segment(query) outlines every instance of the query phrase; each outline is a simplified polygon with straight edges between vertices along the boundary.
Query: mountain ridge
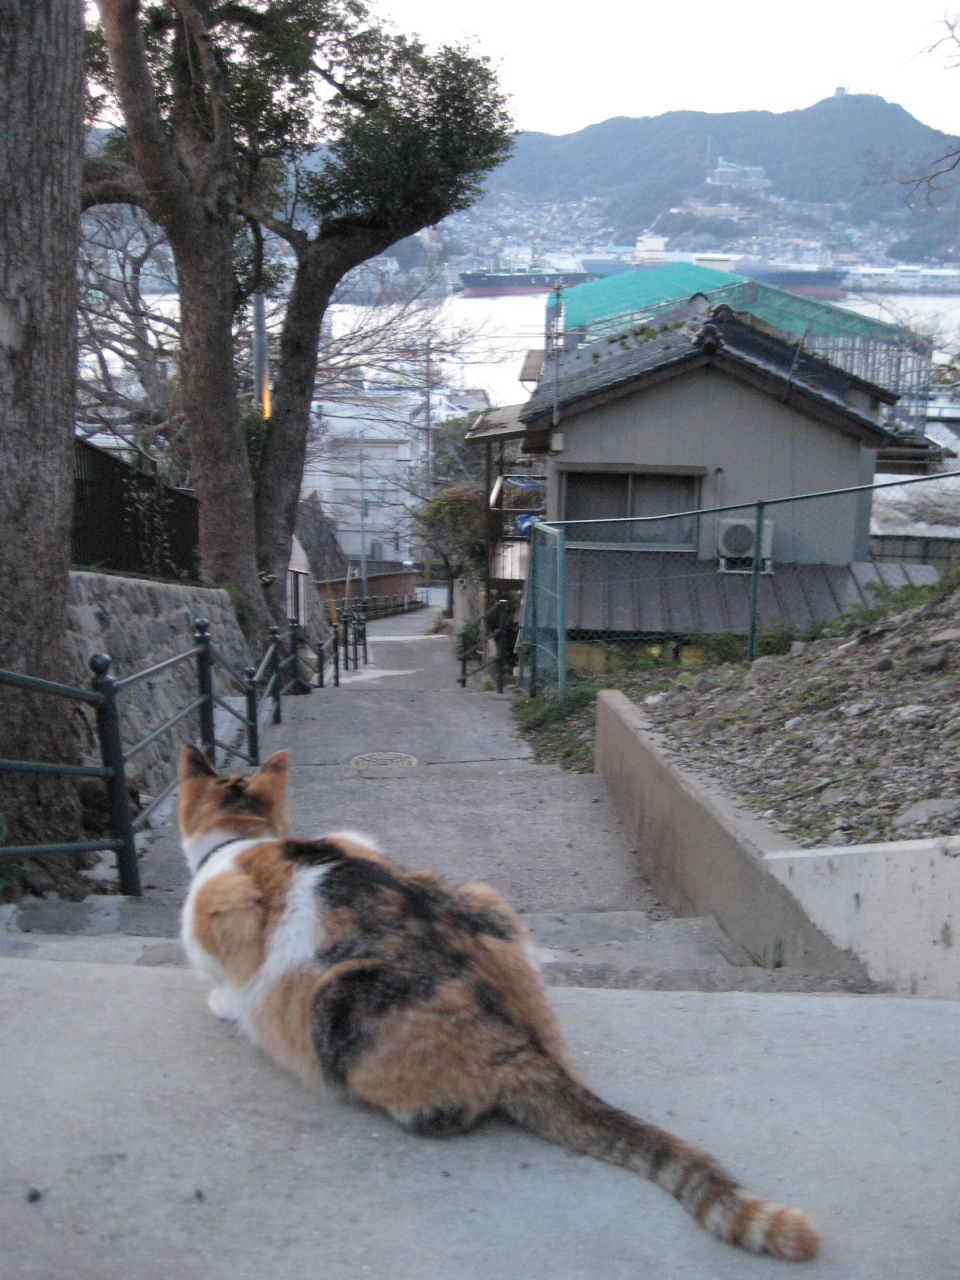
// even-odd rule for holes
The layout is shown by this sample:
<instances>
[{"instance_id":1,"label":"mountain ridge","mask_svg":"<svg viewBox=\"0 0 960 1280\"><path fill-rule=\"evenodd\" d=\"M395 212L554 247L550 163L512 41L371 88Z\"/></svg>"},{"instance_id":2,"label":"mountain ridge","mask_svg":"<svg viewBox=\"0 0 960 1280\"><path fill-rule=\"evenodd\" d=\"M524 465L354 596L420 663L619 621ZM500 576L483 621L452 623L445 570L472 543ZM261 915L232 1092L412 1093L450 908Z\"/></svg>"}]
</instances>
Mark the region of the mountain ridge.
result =
<instances>
[{"instance_id":1,"label":"mountain ridge","mask_svg":"<svg viewBox=\"0 0 960 1280\"><path fill-rule=\"evenodd\" d=\"M645 117L615 117L567 135L518 134L513 155L487 180L486 195L500 197L512 194L554 200L606 195L611 201L611 218L626 236L636 234L657 215L683 200L717 191L706 184L706 173L721 156L734 163L762 165L771 181L770 194L817 204L847 204L851 221L859 222L903 208L905 189L891 178L892 172L918 173L950 145L951 137L915 119L904 108L873 94L848 94L824 99L808 107L781 113L758 111L719 113L676 111Z\"/></svg>"}]
</instances>

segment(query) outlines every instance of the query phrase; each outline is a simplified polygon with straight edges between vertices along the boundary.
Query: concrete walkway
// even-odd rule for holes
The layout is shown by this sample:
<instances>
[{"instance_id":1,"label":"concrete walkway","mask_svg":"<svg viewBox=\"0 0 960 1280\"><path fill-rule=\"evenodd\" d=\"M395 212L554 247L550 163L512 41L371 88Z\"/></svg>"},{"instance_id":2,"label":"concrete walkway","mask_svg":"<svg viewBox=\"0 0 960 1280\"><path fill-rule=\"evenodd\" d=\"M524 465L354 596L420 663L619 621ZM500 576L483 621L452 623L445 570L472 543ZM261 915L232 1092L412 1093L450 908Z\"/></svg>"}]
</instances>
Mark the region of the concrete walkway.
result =
<instances>
[{"instance_id":1,"label":"concrete walkway","mask_svg":"<svg viewBox=\"0 0 960 1280\"><path fill-rule=\"evenodd\" d=\"M414 1280L728 1280L802 1274L837 1280L952 1280L960 1275L956 1134L960 1108L960 1003L873 997L553 990L551 996L584 1079L610 1100L669 1127L721 1157L754 1191L807 1208L825 1237L824 1255L803 1272L714 1243L665 1193L635 1177L499 1125L445 1143L409 1137L379 1114L306 1092L206 1010L203 980L184 970L0 960L0 1069L4 1101L0 1140L0 1271L6 1280Z\"/></svg>"},{"instance_id":2,"label":"concrete walkway","mask_svg":"<svg viewBox=\"0 0 960 1280\"><path fill-rule=\"evenodd\" d=\"M143 856L146 901L31 905L0 936L0 1068L4 1102L0 1136L0 1272L4 1279L70 1280L314 1280L529 1280L721 1280L786 1274L789 1265L756 1259L711 1241L664 1193L629 1174L581 1159L499 1124L444 1144L410 1138L379 1114L304 1091L206 1010L204 980L185 970L173 933L186 880L174 832L161 829ZM291 812L298 833L359 827L407 866L433 866L452 881L486 878L523 909L547 960L550 994L584 1079L603 1096L708 1148L758 1193L809 1209L825 1238L824 1255L803 1273L835 1280L960 1280L960 1181L954 1152L960 1115L960 1004L878 996L783 994L806 975L754 969L709 920L675 920L653 901L599 779L536 766L514 729L508 699L458 689L448 639L423 635L431 617L419 614L371 626L371 665L334 688L285 703L285 721L267 745L292 751ZM411 756L415 765L352 765L358 754L391 751Z\"/></svg>"}]
</instances>

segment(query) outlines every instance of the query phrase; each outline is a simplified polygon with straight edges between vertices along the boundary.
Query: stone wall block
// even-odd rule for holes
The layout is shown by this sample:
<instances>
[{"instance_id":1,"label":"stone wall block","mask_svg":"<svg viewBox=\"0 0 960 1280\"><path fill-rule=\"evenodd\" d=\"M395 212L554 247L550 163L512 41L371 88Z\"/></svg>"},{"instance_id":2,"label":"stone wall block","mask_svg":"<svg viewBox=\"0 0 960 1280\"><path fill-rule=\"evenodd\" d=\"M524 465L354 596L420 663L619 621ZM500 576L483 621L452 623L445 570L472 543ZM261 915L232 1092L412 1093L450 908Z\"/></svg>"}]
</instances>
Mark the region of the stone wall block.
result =
<instances>
[{"instance_id":1,"label":"stone wall block","mask_svg":"<svg viewBox=\"0 0 960 1280\"><path fill-rule=\"evenodd\" d=\"M90 687L89 657L96 651L111 655L113 676L119 679L193 647L193 619L207 616L214 645L238 672L252 661L226 591L159 583L75 570L68 576L67 682ZM196 697L196 666L192 660L121 692L119 700L123 745L132 746ZM129 775L146 794L155 794L167 784L182 743L197 738L196 716L191 716L136 756L129 766ZM99 764L92 716L80 707L85 760ZM233 695L237 691L218 677L217 693Z\"/></svg>"}]
</instances>

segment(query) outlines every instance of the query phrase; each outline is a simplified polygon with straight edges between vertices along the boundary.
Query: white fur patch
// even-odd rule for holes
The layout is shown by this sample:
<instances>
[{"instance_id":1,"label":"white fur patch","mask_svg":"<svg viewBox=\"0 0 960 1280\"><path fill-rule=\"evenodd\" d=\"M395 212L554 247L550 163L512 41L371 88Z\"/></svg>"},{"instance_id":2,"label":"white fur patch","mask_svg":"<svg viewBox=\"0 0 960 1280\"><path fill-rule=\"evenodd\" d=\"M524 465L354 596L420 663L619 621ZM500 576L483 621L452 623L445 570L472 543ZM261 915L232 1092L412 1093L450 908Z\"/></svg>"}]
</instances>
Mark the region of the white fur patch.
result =
<instances>
[{"instance_id":1,"label":"white fur patch","mask_svg":"<svg viewBox=\"0 0 960 1280\"><path fill-rule=\"evenodd\" d=\"M382 853L375 839L364 833L353 830L343 830L325 834L320 838L333 841L338 840L344 840L359 844L376 853Z\"/></svg>"},{"instance_id":2,"label":"white fur patch","mask_svg":"<svg viewBox=\"0 0 960 1280\"><path fill-rule=\"evenodd\" d=\"M196 896L200 889L213 878L235 869L237 857L248 849L275 840L274 836L260 836L252 839L230 838L230 833L219 828L197 837L183 839L182 843L185 855L191 868L219 845L223 845L194 876L181 914L181 940L192 967L208 975L217 983L223 983L223 972L219 961L202 948L195 938L194 909Z\"/></svg>"}]
</instances>

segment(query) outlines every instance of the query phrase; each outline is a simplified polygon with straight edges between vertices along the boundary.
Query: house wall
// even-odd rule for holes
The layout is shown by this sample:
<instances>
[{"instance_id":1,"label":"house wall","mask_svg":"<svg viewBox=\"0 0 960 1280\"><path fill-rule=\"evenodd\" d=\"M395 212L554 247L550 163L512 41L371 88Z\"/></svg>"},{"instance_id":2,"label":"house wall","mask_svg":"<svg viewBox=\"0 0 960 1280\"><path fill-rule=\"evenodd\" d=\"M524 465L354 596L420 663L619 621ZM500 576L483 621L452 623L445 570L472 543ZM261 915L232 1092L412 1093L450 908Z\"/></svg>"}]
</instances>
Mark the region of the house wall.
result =
<instances>
[{"instance_id":1,"label":"house wall","mask_svg":"<svg viewBox=\"0 0 960 1280\"><path fill-rule=\"evenodd\" d=\"M876 452L862 448L857 440L716 369L703 368L607 404L561 418L563 449L550 456L548 475L548 520L560 519L561 468L579 464L701 468L700 507L713 507L871 483ZM869 494L794 504L769 510L766 518L774 523L773 557L782 562L843 564L869 558ZM699 559L713 559L717 545L717 517L706 517L700 522Z\"/></svg>"}]
</instances>

